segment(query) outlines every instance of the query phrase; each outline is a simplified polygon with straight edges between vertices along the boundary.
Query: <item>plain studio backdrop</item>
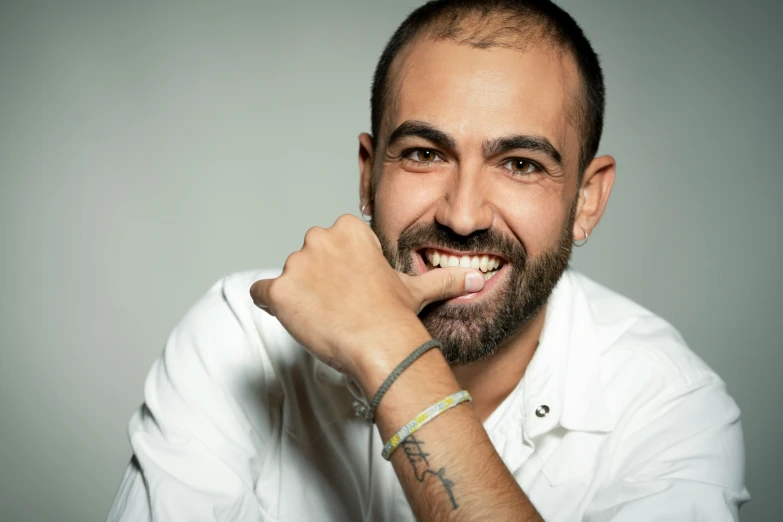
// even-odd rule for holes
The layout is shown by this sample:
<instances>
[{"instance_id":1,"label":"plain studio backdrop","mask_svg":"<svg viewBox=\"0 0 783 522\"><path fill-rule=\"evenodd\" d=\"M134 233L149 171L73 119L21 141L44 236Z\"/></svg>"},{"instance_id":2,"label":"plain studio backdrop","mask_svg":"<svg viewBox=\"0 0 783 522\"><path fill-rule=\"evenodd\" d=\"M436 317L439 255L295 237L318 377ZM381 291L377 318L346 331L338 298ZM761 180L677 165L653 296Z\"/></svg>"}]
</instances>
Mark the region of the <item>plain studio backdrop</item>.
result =
<instances>
[{"instance_id":1,"label":"plain studio backdrop","mask_svg":"<svg viewBox=\"0 0 783 522\"><path fill-rule=\"evenodd\" d=\"M0 249L0 518L5 521L83 521L104 519L131 454L125 426L141 401L145 376L174 325L214 281L228 273L258 267L280 267L312 225L330 226L341 213L358 213L357 135L369 127L369 87L376 59L395 28L419 1L324 1L224 3L134 2L3 2L0 8ZM602 59L608 90L608 110L601 152L616 155L619 172L607 212L586 246L576 251L573 266L673 322L688 342L724 379L741 408L747 448L747 484L754 499L741 511L745 521L779 521L783 506L779 489L783 411L780 261L783 187L780 89L783 10L779 2L572 0L562 2L586 31Z\"/></svg>"}]
</instances>

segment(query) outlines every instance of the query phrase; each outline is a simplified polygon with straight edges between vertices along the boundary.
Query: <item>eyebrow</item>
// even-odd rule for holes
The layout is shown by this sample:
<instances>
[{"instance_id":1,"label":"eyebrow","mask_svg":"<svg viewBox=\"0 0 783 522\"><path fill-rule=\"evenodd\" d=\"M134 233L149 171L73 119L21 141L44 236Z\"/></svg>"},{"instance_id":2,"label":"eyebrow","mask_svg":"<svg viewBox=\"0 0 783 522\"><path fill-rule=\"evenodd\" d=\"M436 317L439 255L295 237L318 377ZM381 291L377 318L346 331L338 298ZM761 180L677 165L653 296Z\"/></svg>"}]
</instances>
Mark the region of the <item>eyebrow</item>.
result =
<instances>
[{"instance_id":1,"label":"eyebrow","mask_svg":"<svg viewBox=\"0 0 783 522\"><path fill-rule=\"evenodd\" d=\"M543 153L559 166L562 166L562 157L559 151L553 146L549 140L544 137L524 135L512 135L485 142L483 145L484 154L488 157L502 154L514 150L524 149Z\"/></svg>"},{"instance_id":2,"label":"eyebrow","mask_svg":"<svg viewBox=\"0 0 783 522\"><path fill-rule=\"evenodd\" d=\"M487 157L499 155L514 150L529 150L543 153L559 166L562 166L562 155L551 143L547 138L539 136L523 135L510 135L491 140L485 141L482 146L484 154ZM428 141L439 147L452 151L456 149L456 140L450 135L426 122L414 120L408 120L399 125L390 135L387 144L387 148L408 137L418 137Z\"/></svg>"},{"instance_id":3,"label":"eyebrow","mask_svg":"<svg viewBox=\"0 0 783 522\"><path fill-rule=\"evenodd\" d=\"M390 135L387 144L387 148L407 137L418 137L426 140L444 149L452 150L456 150L456 141L448 134L425 122L413 120L408 120L399 125Z\"/></svg>"}]
</instances>

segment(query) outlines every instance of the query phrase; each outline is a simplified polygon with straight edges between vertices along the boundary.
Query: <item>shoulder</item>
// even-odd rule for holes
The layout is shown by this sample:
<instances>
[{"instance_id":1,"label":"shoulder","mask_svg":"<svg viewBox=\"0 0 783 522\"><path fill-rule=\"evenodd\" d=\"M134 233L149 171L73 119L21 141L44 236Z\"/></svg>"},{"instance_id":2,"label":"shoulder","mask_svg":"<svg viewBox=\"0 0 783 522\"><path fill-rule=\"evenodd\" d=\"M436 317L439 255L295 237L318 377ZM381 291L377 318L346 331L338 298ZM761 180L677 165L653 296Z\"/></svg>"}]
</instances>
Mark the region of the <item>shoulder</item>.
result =
<instances>
[{"instance_id":1,"label":"shoulder","mask_svg":"<svg viewBox=\"0 0 783 522\"><path fill-rule=\"evenodd\" d=\"M573 271L569 276L575 302L580 301L589 308L590 322L593 326L600 379L598 397L606 407L605 411L613 420L611 429L613 472L620 476L640 478L653 470L661 474L716 485L735 491L743 491L742 474L744 455L739 408L728 392L724 381L688 347L680 333L667 321L627 298Z\"/></svg>"},{"instance_id":2,"label":"shoulder","mask_svg":"<svg viewBox=\"0 0 783 522\"><path fill-rule=\"evenodd\" d=\"M234 273L220 278L207 291L190 309L176 328L173 335L186 335L193 341L209 344L210 341L218 341L233 337L243 337L257 342L261 340L259 326L265 327L273 332L282 328L276 320L265 321L263 317L268 315L255 307L249 293L249 288L255 280L277 276L280 270L254 270Z\"/></svg>"},{"instance_id":3,"label":"shoulder","mask_svg":"<svg viewBox=\"0 0 783 522\"><path fill-rule=\"evenodd\" d=\"M281 270L271 269L260 269L233 273L223 277L214 283L186 314L181 325L197 330L204 335L215 333L227 333L232 330L241 330L252 337L274 337L284 331L278 321L255 306L249 292L251 285L257 280L277 277Z\"/></svg>"},{"instance_id":4,"label":"shoulder","mask_svg":"<svg viewBox=\"0 0 783 522\"><path fill-rule=\"evenodd\" d=\"M678 330L668 321L628 298L604 286L577 272L569 271L574 292L582 294L588 306L597 339L600 357L609 371L623 369L633 372L637 378L646 377L668 387L682 386L686 387L722 380L698 355L691 350Z\"/></svg>"},{"instance_id":5,"label":"shoulder","mask_svg":"<svg viewBox=\"0 0 783 522\"><path fill-rule=\"evenodd\" d=\"M575 272L569 271L572 304L589 326L581 328L579 332L592 340L579 345L579 349L592 352L590 356L570 355L580 361L580 367L595 367L595 401L602 404L617 436L640 443L642 438L627 439L628 432L665 433L665 439L691 436L700 430L714 429L731 431L741 438L739 423L740 411L719 375L689 348L682 336L669 322L629 299ZM570 378L583 370L577 368L572 371ZM594 365L583 363L592 360Z\"/></svg>"},{"instance_id":6,"label":"shoulder","mask_svg":"<svg viewBox=\"0 0 783 522\"><path fill-rule=\"evenodd\" d=\"M219 373L227 372L232 375L243 372L242 368L259 368L269 378L275 376L280 360L291 354L300 354L301 350L293 346L295 342L277 319L257 308L250 297L249 288L256 280L278 276L281 270L265 270L261 269L234 273L220 278L207 291L190 309L173 331L167 343L163 360L172 371L188 368L200 367L217 378Z\"/></svg>"}]
</instances>

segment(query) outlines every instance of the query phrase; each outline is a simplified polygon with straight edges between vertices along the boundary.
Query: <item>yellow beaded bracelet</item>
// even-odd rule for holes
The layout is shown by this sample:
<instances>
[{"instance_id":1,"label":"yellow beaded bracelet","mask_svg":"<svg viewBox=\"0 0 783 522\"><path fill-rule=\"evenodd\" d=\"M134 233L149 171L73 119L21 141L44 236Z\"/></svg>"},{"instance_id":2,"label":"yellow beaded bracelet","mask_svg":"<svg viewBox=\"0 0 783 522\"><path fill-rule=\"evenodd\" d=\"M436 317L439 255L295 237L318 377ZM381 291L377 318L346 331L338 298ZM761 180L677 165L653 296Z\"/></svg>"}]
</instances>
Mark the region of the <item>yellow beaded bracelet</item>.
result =
<instances>
[{"instance_id":1,"label":"yellow beaded bracelet","mask_svg":"<svg viewBox=\"0 0 783 522\"><path fill-rule=\"evenodd\" d=\"M463 402L472 400L469 394L465 389L449 396L443 400L431 406L417 415L415 418L401 428L384 446L382 453L382 457L388 461L395 450L411 435L417 431L427 423L442 413L454 407Z\"/></svg>"}]
</instances>

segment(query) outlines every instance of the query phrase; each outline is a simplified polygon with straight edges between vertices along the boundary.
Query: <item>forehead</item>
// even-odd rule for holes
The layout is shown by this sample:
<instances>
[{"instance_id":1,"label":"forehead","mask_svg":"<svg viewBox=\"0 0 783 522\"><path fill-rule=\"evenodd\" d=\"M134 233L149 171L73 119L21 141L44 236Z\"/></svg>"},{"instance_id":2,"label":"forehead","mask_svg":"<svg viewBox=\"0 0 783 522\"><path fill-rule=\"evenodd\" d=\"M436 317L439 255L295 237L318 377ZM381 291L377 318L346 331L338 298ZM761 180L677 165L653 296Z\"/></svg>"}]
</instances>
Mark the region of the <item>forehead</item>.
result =
<instances>
[{"instance_id":1,"label":"forehead","mask_svg":"<svg viewBox=\"0 0 783 522\"><path fill-rule=\"evenodd\" d=\"M514 134L533 134L548 138L567 158L573 147L578 155L577 131L573 116L579 83L576 66L570 54L542 45L531 45L524 51L502 47L482 49L450 42L425 39L413 44L402 53L394 71L395 85L393 89L392 128L407 120L414 119L428 122L452 134L458 142L468 146L473 142Z\"/></svg>"}]
</instances>

